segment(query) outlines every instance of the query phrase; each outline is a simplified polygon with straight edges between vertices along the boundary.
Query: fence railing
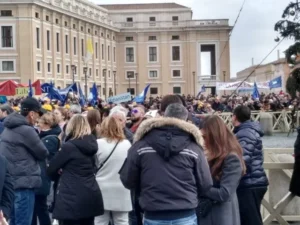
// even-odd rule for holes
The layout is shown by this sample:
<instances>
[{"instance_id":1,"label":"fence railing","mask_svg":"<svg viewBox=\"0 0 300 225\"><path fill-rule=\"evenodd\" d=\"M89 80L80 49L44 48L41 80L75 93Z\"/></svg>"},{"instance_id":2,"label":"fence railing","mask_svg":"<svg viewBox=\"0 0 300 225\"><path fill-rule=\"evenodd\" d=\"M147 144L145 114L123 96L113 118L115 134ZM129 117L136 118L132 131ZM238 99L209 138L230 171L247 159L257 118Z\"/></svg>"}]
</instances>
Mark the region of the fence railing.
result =
<instances>
[{"instance_id":1,"label":"fence railing","mask_svg":"<svg viewBox=\"0 0 300 225\"><path fill-rule=\"evenodd\" d=\"M294 165L292 154L293 154L293 149L264 149L264 160L265 158L264 167L268 176L270 184L269 189L264 198L262 202L263 207L262 209L262 213L264 225L268 225L273 221L278 221L282 225L289 225L289 222L300 221L300 213L296 210L299 210L298 207L292 207L299 205L300 199L291 193L289 191L289 186L292 174L293 165ZM284 156L285 158L289 158L289 160L280 160L279 156Z\"/></svg>"}]
</instances>

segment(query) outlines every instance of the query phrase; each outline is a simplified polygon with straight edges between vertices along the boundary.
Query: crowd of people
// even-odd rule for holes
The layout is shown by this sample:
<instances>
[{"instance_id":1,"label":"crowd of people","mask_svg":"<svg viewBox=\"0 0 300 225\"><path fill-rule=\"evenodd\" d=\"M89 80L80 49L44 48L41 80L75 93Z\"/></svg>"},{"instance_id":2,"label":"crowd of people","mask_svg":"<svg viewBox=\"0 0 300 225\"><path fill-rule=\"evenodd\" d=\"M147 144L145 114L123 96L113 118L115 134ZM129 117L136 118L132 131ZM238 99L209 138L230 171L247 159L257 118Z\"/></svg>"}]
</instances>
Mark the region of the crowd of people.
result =
<instances>
[{"instance_id":1,"label":"crowd of people","mask_svg":"<svg viewBox=\"0 0 300 225\"><path fill-rule=\"evenodd\" d=\"M43 103L34 98L28 97L17 103L0 105L0 224L21 225L49 225L53 224L66 225L195 225L263 225L260 211L261 203L269 184L263 165L263 149L262 140L263 132L258 123L251 121L251 108L248 100L238 101L240 97L235 96L229 101L212 97L195 99L190 96L167 95L162 98L151 98L143 104L107 104L100 101L96 106L88 105L84 107L68 101L65 107L60 107L58 102L52 102L46 99ZM224 107L233 113L232 121L235 128L232 132L218 115L195 116L195 114L208 113L200 107L202 103L210 104L213 111L226 111ZM273 95L263 96L263 101L279 101L286 109L292 103L287 95L282 98ZM300 197L298 181L289 188ZM295 158L299 158L299 150Z\"/></svg>"}]
</instances>

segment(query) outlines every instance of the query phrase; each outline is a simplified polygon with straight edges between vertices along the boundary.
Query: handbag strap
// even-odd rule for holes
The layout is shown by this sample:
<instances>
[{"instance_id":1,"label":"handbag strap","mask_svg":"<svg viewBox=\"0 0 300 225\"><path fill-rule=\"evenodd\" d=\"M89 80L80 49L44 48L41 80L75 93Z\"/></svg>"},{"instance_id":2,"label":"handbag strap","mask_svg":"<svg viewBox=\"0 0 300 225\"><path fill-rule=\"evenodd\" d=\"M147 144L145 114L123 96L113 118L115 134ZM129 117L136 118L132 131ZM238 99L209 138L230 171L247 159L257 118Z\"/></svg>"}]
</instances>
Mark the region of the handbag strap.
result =
<instances>
[{"instance_id":1,"label":"handbag strap","mask_svg":"<svg viewBox=\"0 0 300 225\"><path fill-rule=\"evenodd\" d=\"M98 172L105 164L111 156L115 150L119 143L119 141L118 141L111 152L110 153L106 159L102 162L98 168L97 167L96 174L98 173Z\"/></svg>"}]
</instances>

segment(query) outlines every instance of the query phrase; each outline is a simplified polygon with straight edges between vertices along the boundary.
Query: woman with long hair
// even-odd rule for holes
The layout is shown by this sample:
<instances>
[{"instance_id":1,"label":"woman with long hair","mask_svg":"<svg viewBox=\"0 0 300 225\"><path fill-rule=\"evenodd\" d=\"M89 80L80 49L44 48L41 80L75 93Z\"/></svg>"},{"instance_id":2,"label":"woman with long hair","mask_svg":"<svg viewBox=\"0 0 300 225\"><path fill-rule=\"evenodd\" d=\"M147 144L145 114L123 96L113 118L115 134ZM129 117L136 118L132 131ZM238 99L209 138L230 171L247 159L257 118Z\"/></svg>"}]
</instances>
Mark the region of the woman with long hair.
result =
<instances>
[{"instance_id":1,"label":"woman with long hair","mask_svg":"<svg viewBox=\"0 0 300 225\"><path fill-rule=\"evenodd\" d=\"M113 117L108 117L101 123L100 134L102 138L97 140L98 144L98 150L96 160L97 169L96 178L103 195L104 209L105 210L104 215L95 218L95 225L108 225L109 221L112 220L114 225L128 225L128 214L132 209L132 205L130 193L123 185L120 179L119 172L127 156L127 152L131 146L130 142L126 139L123 131L123 127L120 121Z\"/></svg>"},{"instance_id":2,"label":"woman with long hair","mask_svg":"<svg viewBox=\"0 0 300 225\"><path fill-rule=\"evenodd\" d=\"M98 150L98 146L95 136L91 134L91 130L86 118L78 114L73 116L67 125L66 130L67 137L65 143L63 143L61 149L52 160L48 168L48 173L50 177L55 177L59 172L61 175L56 193L56 200L53 213L53 218L59 220L60 225L94 225L94 217L103 214L103 202L101 192L95 178L95 173L93 159Z\"/></svg>"},{"instance_id":3,"label":"woman with long hair","mask_svg":"<svg viewBox=\"0 0 300 225\"><path fill-rule=\"evenodd\" d=\"M94 109L87 111L87 119L91 129L92 134L97 138L99 135L99 129L101 122L101 116L99 110Z\"/></svg>"},{"instance_id":4,"label":"woman with long hair","mask_svg":"<svg viewBox=\"0 0 300 225\"><path fill-rule=\"evenodd\" d=\"M204 119L202 126L202 133L207 156L211 171L212 177L214 181L214 185L205 195L200 198L198 210L198 216L199 224L208 225L240 225L240 219L238 201L236 193L241 178L245 173L246 168L244 163L242 150L237 140L233 134L225 124L221 118L217 116L209 116Z\"/></svg>"}]
</instances>

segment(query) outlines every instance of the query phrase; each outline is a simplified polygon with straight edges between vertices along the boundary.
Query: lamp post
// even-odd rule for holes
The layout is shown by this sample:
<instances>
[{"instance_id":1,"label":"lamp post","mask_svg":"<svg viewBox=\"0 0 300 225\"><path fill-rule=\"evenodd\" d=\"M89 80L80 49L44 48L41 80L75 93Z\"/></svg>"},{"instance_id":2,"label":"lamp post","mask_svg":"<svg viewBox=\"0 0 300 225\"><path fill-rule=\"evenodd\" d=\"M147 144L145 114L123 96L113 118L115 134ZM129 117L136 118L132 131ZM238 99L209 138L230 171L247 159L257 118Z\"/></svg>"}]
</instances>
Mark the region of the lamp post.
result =
<instances>
[{"instance_id":1,"label":"lamp post","mask_svg":"<svg viewBox=\"0 0 300 225\"><path fill-rule=\"evenodd\" d=\"M193 71L193 78L194 86L193 84L194 93L194 97L196 97L196 90L195 85L196 87L195 76L195 71Z\"/></svg>"},{"instance_id":2,"label":"lamp post","mask_svg":"<svg viewBox=\"0 0 300 225\"><path fill-rule=\"evenodd\" d=\"M226 71L223 71L223 81L225 84L226 80ZM226 92L224 89L224 94L225 96Z\"/></svg>"},{"instance_id":3,"label":"lamp post","mask_svg":"<svg viewBox=\"0 0 300 225\"><path fill-rule=\"evenodd\" d=\"M138 89L138 85L137 81L138 77L138 73L135 73L136 87L135 95L137 95L138 92L139 94Z\"/></svg>"},{"instance_id":4,"label":"lamp post","mask_svg":"<svg viewBox=\"0 0 300 225\"><path fill-rule=\"evenodd\" d=\"M85 77L84 76L85 82L85 98L87 98L87 93L88 89L87 84L87 78L88 80L87 73L88 67L85 67L83 68Z\"/></svg>"},{"instance_id":5,"label":"lamp post","mask_svg":"<svg viewBox=\"0 0 300 225\"><path fill-rule=\"evenodd\" d=\"M75 74L76 66L75 65L71 65L72 75L72 79L73 85L75 82Z\"/></svg>"},{"instance_id":6,"label":"lamp post","mask_svg":"<svg viewBox=\"0 0 300 225\"><path fill-rule=\"evenodd\" d=\"M106 73L107 69L103 69L104 80L105 90L105 101L107 98L107 78Z\"/></svg>"},{"instance_id":7,"label":"lamp post","mask_svg":"<svg viewBox=\"0 0 300 225\"><path fill-rule=\"evenodd\" d=\"M130 76L128 77L129 81L129 91L131 95L131 77Z\"/></svg>"},{"instance_id":8,"label":"lamp post","mask_svg":"<svg viewBox=\"0 0 300 225\"><path fill-rule=\"evenodd\" d=\"M113 71L114 79L114 95L118 94L117 93L116 88L116 71Z\"/></svg>"}]
</instances>

